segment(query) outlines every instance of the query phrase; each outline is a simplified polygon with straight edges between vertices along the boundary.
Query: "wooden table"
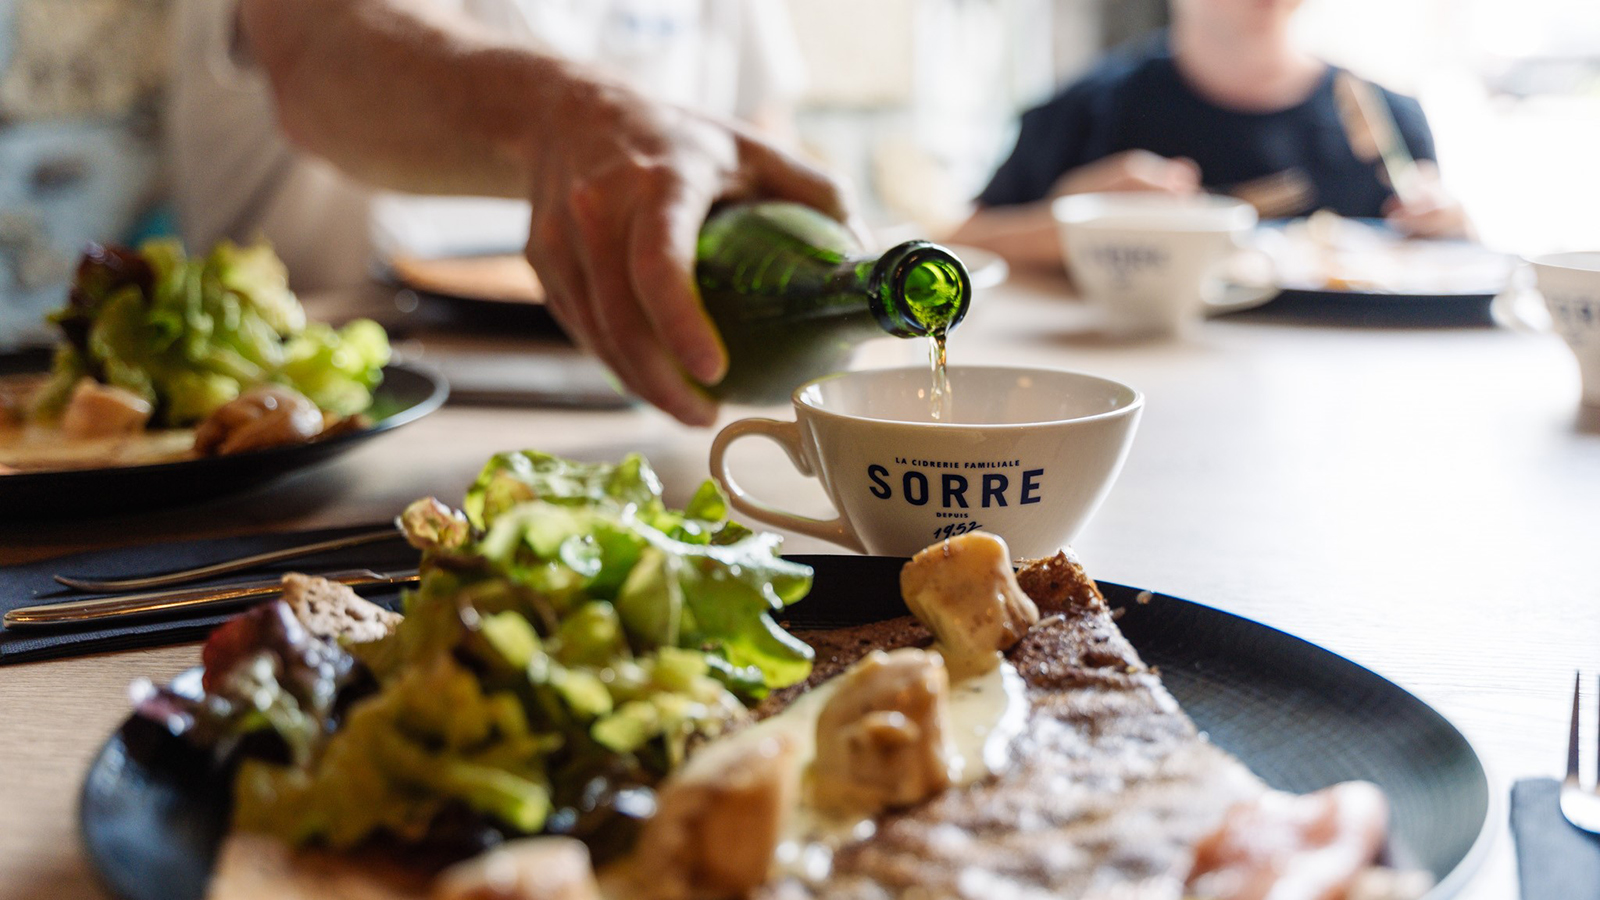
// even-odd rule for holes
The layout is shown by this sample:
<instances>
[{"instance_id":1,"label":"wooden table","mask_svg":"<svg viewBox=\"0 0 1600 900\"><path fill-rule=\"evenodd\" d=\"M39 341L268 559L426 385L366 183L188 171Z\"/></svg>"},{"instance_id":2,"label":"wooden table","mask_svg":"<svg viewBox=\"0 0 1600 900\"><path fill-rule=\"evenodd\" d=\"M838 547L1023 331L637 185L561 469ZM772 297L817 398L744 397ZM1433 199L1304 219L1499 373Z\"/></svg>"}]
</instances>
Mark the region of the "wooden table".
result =
<instances>
[{"instance_id":1,"label":"wooden table","mask_svg":"<svg viewBox=\"0 0 1600 900\"><path fill-rule=\"evenodd\" d=\"M1482 752L1503 796L1513 778L1561 771L1572 670L1600 667L1600 412L1579 410L1576 366L1556 338L1501 330L1324 327L1235 319L1212 320L1186 341L1121 345L1095 336L1057 279L1020 280L981 298L951 348L954 363L1036 363L1087 370L1128 382L1147 393L1147 412L1121 480L1077 546L1093 575L1190 598L1278 626L1365 664L1421 696L1461 726ZM685 430L654 411L596 412L451 407L328 466L247 495L180 510L57 524L0 526L0 565L91 548L187 537L377 521L421 494L457 498L491 451L528 446L599 461L643 450L680 503L705 476L710 431ZM126 713L126 684L137 675L162 680L198 661L193 645L0 668L0 897L100 897L76 841L72 816L80 778L97 745ZM764 442L742 442L740 460L753 488L813 515L827 511L826 499ZM1466 896L1478 900L1516 895L1509 833L1504 830ZM870 364L918 360L920 344L885 340L865 348ZM423 357L460 343L422 338ZM794 538L791 551L825 549Z\"/></svg>"}]
</instances>

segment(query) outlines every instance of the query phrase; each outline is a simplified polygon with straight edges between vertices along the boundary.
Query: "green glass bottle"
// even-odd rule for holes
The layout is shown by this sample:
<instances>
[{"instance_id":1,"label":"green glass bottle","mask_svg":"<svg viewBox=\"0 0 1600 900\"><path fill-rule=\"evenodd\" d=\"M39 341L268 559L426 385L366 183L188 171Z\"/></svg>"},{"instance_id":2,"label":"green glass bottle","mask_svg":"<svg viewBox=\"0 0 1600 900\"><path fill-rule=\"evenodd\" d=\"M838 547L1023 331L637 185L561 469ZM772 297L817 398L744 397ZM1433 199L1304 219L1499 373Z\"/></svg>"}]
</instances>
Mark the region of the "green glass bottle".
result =
<instances>
[{"instance_id":1,"label":"green glass bottle","mask_svg":"<svg viewBox=\"0 0 1600 900\"><path fill-rule=\"evenodd\" d=\"M946 249L925 241L906 241L876 258L865 253L851 232L837 221L809 207L784 201L727 206L714 212L702 228L698 241L697 278L700 294L727 347L730 364L726 379L708 390L723 400L748 403L782 402L799 384L845 368L852 350L864 340L884 335L941 338L961 321L970 306L971 283L963 263Z\"/></svg>"}]
</instances>

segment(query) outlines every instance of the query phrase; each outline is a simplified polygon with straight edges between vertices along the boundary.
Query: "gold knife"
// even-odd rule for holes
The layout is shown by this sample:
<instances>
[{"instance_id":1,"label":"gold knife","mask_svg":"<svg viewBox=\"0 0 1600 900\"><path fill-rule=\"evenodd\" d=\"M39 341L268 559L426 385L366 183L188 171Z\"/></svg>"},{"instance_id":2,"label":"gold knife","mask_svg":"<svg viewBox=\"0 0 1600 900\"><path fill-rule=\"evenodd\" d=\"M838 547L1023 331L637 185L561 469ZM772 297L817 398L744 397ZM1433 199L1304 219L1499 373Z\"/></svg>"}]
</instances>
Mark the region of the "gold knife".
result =
<instances>
[{"instance_id":1,"label":"gold knife","mask_svg":"<svg viewBox=\"0 0 1600 900\"><path fill-rule=\"evenodd\" d=\"M136 618L237 605L242 602L276 595L282 592L281 578L237 583L207 588L189 588L74 600L16 608L4 614L3 623L6 629L23 629L83 623L116 618ZM331 573L321 576L331 581L351 586L414 584L419 578L417 569L380 573L366 568Z\"/></svg>"},{"instance_id":2,"label":"gold knife","mask_svg":"<svg viewBox=\"0 0 1600 900\"><path fill-rule=\"evenodd\" d=\"M1334 86L1336 105L1352 147L1358 157L1366 161L1377 161L1388 177L1391 188L1402 203L1409 204L1418 201L1418 181L1420 174L1416 163L1405 143L1389 107L1380 90L1373 84L1345 71L1338 74Z\"/></svg>"}]
</instances>

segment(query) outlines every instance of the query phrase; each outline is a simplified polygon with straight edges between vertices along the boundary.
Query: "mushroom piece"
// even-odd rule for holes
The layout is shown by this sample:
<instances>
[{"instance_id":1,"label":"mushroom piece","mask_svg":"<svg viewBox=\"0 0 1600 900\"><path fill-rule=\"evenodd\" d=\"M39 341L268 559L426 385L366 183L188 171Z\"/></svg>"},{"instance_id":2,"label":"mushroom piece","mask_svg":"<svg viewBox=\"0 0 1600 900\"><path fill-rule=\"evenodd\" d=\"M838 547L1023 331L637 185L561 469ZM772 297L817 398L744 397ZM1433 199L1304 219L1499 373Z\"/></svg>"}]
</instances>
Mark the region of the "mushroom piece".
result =
<instances>
[{"instance_id":1,"label":"mushroom piece","mask_svg":"<svg viewBox=\"0 0 1600 900\"><path fill-rule=\"evenodd\" d=\"M433 884L433 900L600 900L601 894L595 879L588 850L582 842L572 837L543 836L509 842L482 855L462 862L442 872Z\"/></svg>"},{"instance_id":2,"label":"mushroom piece","mask_svg":"<svg viewBox=\"0 0 1600 900\"><path fill-rule=\"evenodd\" d=\"M953 681L990 671L999 664L999 654L1015 645L1040 617L1036 604L1019 586L1011 564L1010 551L1003 538L979 531L949 539L921 550L901 569L901 589L905 602L915 616L935 634Z\"/></svg>"},{"instance_id":3,"label":"mushroom piece","mask_svg":"<svg viewBox=\"0 0 1600 900\"><path fill-rule=\"evenodd\" d=\"M794 807L799 791L799 769L796 741L785 735L770 735L752 729L706 745L659 788L657 814L643 826L634 853L636 893L651 900L743 897L766 881L788 811Z\"/></svg>"},{"instance_id":4,"label":"mushroom piece","mask_svg":"<svg viewBox=\"0 0 1600 900\"><path fill-rule=\"evenodd\" d=\"M816 729L816 755L811 772L813 799L820 806L837 812L874 814L884 809L910 806L950 786L950 748L946 740L950 726L948 674L939 653L904 647L893 652L875 651L842 675L835 693L820 712Z\"/></svg>"},{"instance_id":5,"label":"mushroom piece","mask_svg":"<svg viewBox=\"0 0 1600 900\"><path fill-rule=\"evenodd\" d=\"M279 385L263 385L251 389L215 410L196 430L194 450L201 455L224 455L282 445L305 443L320 435L324 428L323 415L316 405L293 389Z\"/></svg>"},{"instance_id":6,"label":"mushroom piece","mask_svg":"<svg viewBox=\"0 0 1600 900\"><path fill-rule=\"evenodd\" d=\"M76 384L61 418L61 429L64 435L72 439L102 438L141 432L153 413L152 405L142 397L123 388L102 384L90 378L82 378Z\"/></svg>"}]
</instances>

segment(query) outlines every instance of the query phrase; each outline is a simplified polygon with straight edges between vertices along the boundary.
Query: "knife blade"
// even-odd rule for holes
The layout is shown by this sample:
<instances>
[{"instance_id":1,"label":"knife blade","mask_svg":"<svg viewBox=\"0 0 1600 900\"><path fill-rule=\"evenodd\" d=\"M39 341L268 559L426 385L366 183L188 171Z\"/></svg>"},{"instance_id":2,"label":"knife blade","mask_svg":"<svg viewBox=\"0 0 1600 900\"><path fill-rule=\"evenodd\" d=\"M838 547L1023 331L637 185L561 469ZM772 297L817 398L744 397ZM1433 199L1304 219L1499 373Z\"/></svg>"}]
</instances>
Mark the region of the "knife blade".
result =
<instances>
[{"instance_id":1,"label":"knife blade","mask_svg":"<svg viewBox=\"0 0 1600 900\"><path fill-rule=\"evenodd\" d=\"M236 583L204 588L188 588L111 596L19 607L4 614L3 623L6 629L37 628L126 618L130 619L202 610L222 609L248 601L272 596L282 592L281 578ZM420 578L416 569L380 573L366 568L328 573L320 577L349 586L394 585L413 583Z\"/></svg>"},{"instance_id":2,"label":"knife blade","mask_svg":"<svg viewBox=\"0 0 1600 900\"><path fill-rule=\"evenodd\" d=\"M1376 86L1348 72L1341 72L1335 79L1334 87L1336 106L1352 148L1358 157L1368 161L1376 161L1385 173L1396 196L1403 204L1412 204L1420 200L1418 183L1420 173L1385 99Z\"/></svg>"}]
</instances>

